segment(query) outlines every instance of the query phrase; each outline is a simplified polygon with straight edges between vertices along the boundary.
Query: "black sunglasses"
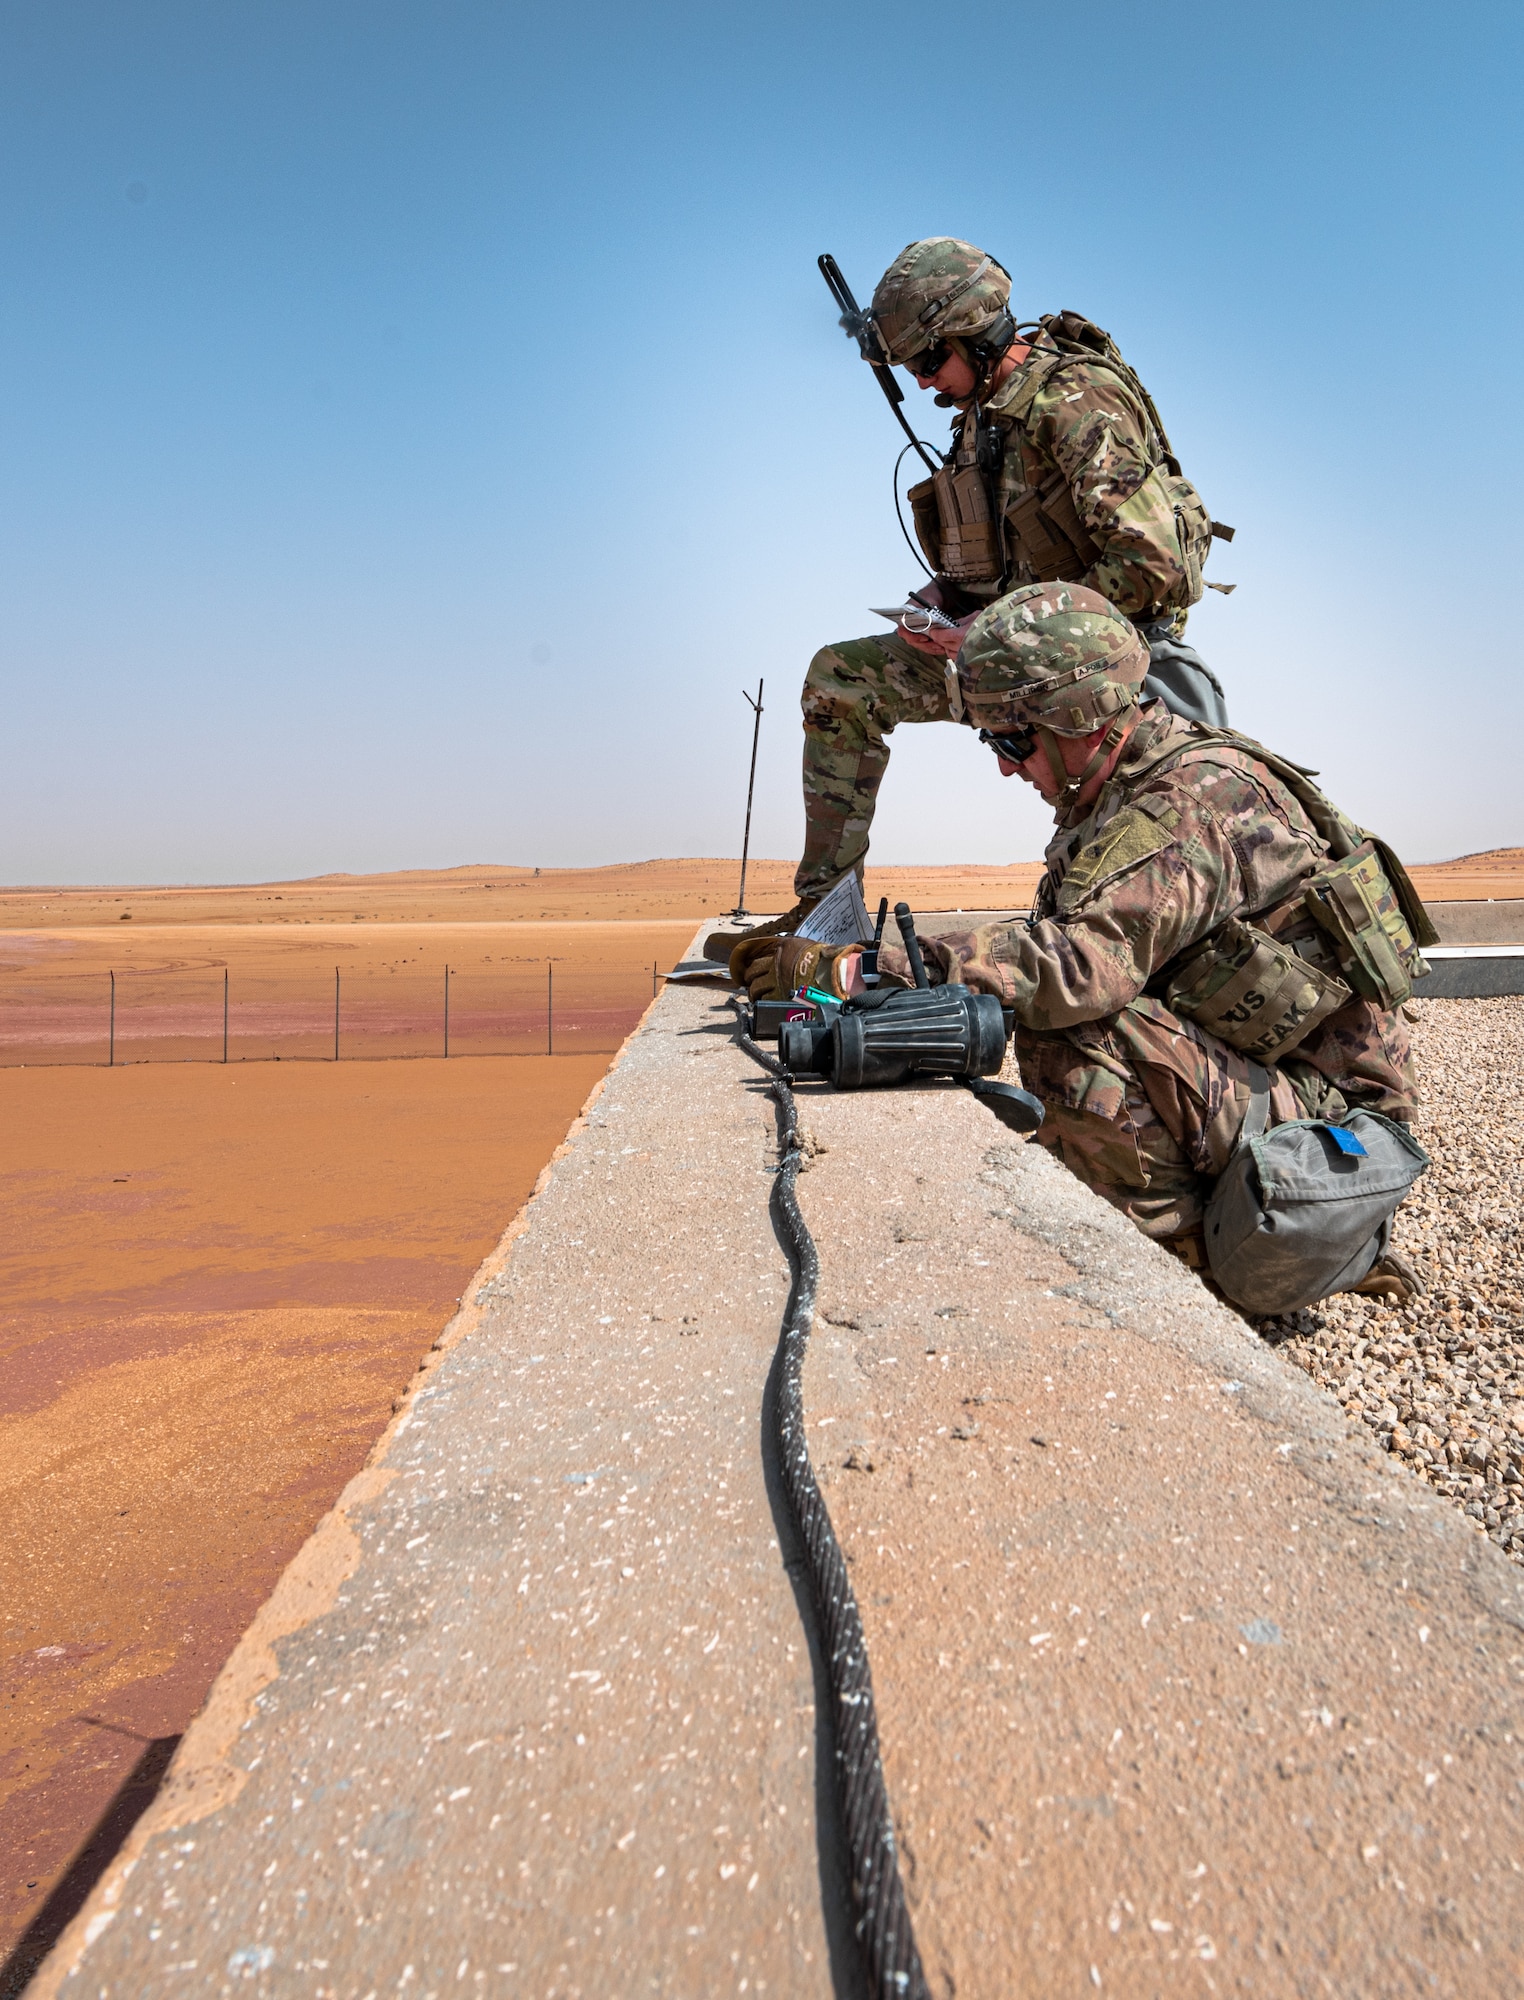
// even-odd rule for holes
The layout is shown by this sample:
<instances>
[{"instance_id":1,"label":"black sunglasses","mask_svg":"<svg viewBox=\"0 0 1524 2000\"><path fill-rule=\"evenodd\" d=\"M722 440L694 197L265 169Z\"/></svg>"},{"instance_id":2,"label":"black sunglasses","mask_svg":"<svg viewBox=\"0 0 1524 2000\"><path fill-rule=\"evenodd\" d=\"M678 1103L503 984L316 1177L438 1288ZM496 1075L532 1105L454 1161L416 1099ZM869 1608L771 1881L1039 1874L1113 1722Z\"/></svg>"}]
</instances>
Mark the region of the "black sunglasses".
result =
<instances>
[{"instance_id":1,"label":"black sunglasses","mask_svg":"<svg viewBox=\"0 0 1524 2000\"><path fill-rule=\"evenodd\" d=\"M1002 758L1017 765L1024 764L1034 753L1036 746L1035 730L1029 724L1014 731L997 733L984 729L979 730L979 741L988 745Z\"/></svg>"},{"instance_id":2,"label":"black sunglasses","mask_svg":"<svg viewBox=\"0 0 1524 2000\"><path fill-rule=\"evenodd\" d=\"M937 374L951 357L954 351L946 340L941 340L922 350L907 360L903 365L915 376L922 379L930 379Z\"/></svg>"}]
</instances>

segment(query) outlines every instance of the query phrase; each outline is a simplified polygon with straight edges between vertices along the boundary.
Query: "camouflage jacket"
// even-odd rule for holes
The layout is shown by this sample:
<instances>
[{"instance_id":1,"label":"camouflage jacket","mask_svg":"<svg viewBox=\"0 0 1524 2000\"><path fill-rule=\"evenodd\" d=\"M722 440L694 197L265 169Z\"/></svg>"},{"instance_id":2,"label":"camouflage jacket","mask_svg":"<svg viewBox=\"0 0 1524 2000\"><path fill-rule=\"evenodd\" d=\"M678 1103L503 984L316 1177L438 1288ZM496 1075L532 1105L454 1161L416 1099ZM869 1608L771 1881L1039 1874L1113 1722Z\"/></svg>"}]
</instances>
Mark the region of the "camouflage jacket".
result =
<instances>
[{"instance_id":1,"label":"camouflage jacket","mask_svg":"<svg viewBox=\"0 0 1524 2000\"><path fill-rule=\"evenodd\" d=\"M941 942L942 970L998 993L1023 1027L1047 1032L1104 1018L1130 1004L1175 957L1232 917L1256 917L1293 897L1325 860L1327 848L1295 797L1243 748L1199 738L1195 727L1150 704L1086 820L1054 836L1030 923L993 924ZM1355 997L1295 1051L1366 1107L1408 1115L1416 1099L1406 1033L1396 1015Z\"/></svg>"},{"instance_id":2,"label":"camouflage jacket","mask_svg":"<svg viewBox=\"0 0 1524 2000\"><path fill-rule=\"evenodd\" d=\"M1201 567L1210 543L1210 520L1195 490L1170 470L1168 446L1145 403L1125 376L1101 357L1062 352L1047 334L1041 334L1026 359L982 407L982 419L1004 435L992 498L1004 526L1009 567L1001 588L1006 591L1060 573L1095 590L1136 621L1185 613L1202 595ZM1060 475L1089 544L1078 562L1034 567L1020 532L1021 509L1055 492L1054 475Z\"/></svg>"}]
</instances>

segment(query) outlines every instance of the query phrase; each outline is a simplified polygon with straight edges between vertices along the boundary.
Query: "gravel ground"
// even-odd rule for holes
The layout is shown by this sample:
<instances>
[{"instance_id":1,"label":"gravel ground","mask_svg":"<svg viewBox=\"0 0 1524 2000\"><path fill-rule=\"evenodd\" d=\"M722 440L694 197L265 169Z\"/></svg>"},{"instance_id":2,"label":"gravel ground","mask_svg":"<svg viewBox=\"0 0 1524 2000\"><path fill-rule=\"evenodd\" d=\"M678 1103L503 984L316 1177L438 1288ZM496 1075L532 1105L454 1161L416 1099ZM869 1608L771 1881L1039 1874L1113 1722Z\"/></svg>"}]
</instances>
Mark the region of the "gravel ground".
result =
<instances>
[{"instance_id":1,"label":"gravel ground","mask_svg":"<svg viewBox=\"0 0 1524 2000\"><path fill-rule=\"evenodd\" d=\"M1409 1009L1424 1103L1414 1130L1434 1162L1396 1217L1393 1241L1419 1271L1428 1289L1401 1309L1348 1294L1293 1315L1256 1321L1259 1331L1338 1398L1352 1421L1366 1423L1379 1443L1450 1499L1517 1562L1524 1562L1524 1171L1524 997L1417 1002Z\"/></svg>"}]
</instances>

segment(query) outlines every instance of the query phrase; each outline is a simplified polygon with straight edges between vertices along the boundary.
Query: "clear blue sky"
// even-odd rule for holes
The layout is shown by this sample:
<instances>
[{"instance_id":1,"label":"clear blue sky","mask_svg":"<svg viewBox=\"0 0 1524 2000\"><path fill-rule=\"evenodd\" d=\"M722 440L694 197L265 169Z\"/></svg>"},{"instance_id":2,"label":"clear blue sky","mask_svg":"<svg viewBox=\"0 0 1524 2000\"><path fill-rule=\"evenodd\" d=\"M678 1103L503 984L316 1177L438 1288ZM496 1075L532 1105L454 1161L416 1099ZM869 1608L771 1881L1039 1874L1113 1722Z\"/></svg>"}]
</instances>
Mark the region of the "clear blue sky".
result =
<instances>
[{"instance_id":1,"label":"clear blue sky","mask_svg":"<svg viewBox=\"0 0 1524 2000\"><path fill-rule=\"evenodd\" d=\"M798 684L817 645L865 631L913 577L888 500L897 430L834 321L814 256L832 249L861 293L907 240L944 231L978 240L1012 269L1020 316L1074 306L1108 327L1153 390L1189 472L1239 537L1212 565L1239 592L1204 604L1192 632L1227 684L1236 723L1322 772L1337 798L1417 861L1522 839L1518 616L1520 8L1392 4L905 7L901 4L532 8L475 0L0 0L0 629L8 729L0 880L215 880L493 860L550 865L738 850L749 719L739 689L767 676L755 852L798 853ZM875 836L876 859L1008 861L1040 853L1046 814L959 729L899 730Z\"/></svg>"}]
</instances>

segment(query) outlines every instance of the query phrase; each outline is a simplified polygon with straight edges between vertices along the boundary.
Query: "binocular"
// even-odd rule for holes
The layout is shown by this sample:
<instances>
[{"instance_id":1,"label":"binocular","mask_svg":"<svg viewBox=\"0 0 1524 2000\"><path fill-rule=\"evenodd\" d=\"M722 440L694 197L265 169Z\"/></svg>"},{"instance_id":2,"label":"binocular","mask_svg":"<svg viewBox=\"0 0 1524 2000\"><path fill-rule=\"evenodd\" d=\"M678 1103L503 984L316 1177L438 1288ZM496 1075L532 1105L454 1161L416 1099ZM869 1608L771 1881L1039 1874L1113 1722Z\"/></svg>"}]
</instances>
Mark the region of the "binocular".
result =
<instances>
[{"instance_id":1,"label":"binocular","mask_svg":"<svg viewBox=\"0 0 1524 2000\"><path fill-rule=\"evenodd\" d=\"M1003 1064L1006 1042L1004 1019L998 999L957 984L931 989L879 988L848 1002L832 1017L785 1022L779 1030L780 1057L791 1071L826 1076L838 1090L897 1083L912 1075L985 1076L997 1073Z\"/></svg>"},{"instance_id":2,"label":"binocular","mask_svg":"<svg viewBox=\"0 0 1524 2000\"><path fill-rule=\"evenodd\" d=\"M917 984L912 989L875 987L844 1002L838 1012L782 1023L778 1033L779 1059L792 1073L824 1076L839 1090L896 1084L912 1076L943 1076L959 1080L981 1098L1012 1130L1034 1132L1045 1116L1041 1102L1029 1093L991 1080L1003 1066L1008 1032L999 999L954 983L929 987L909 907L900 903L895 912Z\"/></svg>"}]
</instances>

